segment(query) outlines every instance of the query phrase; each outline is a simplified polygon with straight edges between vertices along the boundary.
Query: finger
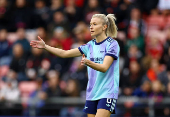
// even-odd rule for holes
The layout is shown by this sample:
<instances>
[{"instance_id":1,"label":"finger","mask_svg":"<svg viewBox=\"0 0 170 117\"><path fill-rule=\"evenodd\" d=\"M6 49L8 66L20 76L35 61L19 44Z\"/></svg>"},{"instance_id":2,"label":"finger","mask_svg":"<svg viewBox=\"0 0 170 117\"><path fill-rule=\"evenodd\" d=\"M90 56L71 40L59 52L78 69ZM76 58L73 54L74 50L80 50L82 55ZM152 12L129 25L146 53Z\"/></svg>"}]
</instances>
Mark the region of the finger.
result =
<instances>
[{"instance_id":1,"label":"finger","mask_svg":"<svg viewBox=\"0 0 170 117\"><path fill-rule=\"evenodd\" d=\"M37 45L37 43L30 43L30 45Z\"/></svg>"},{"instance_id":2,"label":"finger","mask_svg":"<svg viewBox=\"0 0 170 117\"><path fill-rule=\"evenodd\" d=\"M37 44L37 42L30 42L30 44Z\"/></svg>"},{"instance_id":3,"label":"finger","mask_svg":"<svg viewBox=\"0 0 170 117\"><path fill-rule=\"evenodd\" d=\"M34 41L34 40L29 43L37 43L37 41Z\"/></svg>"},{"instance_id":4,"label":"finger","mask_svg":"<svg viewBox=\"0 0 170 117\"><path fill-rule=\"evenodd\" d=\"M84 59L83 55L85 54L82 55L82 61Z\"/></svg>"},{"instance_id":5,"label":"finger","mask_svg":"<svg viewBox=\"0 0 170 117\"><path fill-rule=\"evenodd\" d=\"M34 48L37 48L37 45L30 45Z\"/></svg>"},{"instance_id":6,"label":"finger","mask_svg":"<svg viewBox=\"0 0 170 117\"><path fill-rule=\"evenodd\" d=\"M84 65L84 62L81 62L81 65Z\"/></svg>"},{"instance_id":7,"label":"finger","mask_svg":"<svg viewBox=\"0 0 170 117\"><path fill-rule=\"evenodd\" d=\"M38 38L41 42L42 40L39 35Z\"/></svg>"},{"instance_id":8,"label":"finger","mask_svg":"<svg viewBox=\"0 0 170 117\"><path fill-rule=\"evenodd\" d=\"M85 55L83 53L83 58L85 58Z\"/></svg>"}]
</instances>

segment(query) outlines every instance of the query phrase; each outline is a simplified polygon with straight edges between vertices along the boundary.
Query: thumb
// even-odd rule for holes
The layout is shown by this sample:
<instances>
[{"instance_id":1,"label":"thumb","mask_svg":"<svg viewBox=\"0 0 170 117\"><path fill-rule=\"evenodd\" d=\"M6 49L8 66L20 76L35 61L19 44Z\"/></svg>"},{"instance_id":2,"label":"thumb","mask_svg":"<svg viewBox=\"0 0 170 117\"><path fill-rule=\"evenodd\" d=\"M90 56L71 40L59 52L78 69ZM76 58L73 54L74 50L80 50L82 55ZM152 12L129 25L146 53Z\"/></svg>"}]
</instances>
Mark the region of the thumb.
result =
<instances>
[{"instance_id":1,"label":"thumb","mask_svg":"<svg viewBox=\"0 0 170 117\"><path fill-rule=\"evenodd\" d=\"M82 57L85 58L85 55L83 53Z\"/></svg>"}]
</instances>

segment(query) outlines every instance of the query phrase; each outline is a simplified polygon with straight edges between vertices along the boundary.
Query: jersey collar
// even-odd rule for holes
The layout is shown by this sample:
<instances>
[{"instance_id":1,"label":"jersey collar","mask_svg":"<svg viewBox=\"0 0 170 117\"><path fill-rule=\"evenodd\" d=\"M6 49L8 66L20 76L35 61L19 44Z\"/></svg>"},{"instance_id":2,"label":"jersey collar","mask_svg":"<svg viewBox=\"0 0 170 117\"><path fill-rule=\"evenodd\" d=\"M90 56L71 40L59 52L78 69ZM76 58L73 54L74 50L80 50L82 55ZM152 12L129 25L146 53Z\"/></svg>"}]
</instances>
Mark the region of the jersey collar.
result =
<instances>
[{"instance_id":1,"label":"jersey collar","mask_svg":"<svg viewBox=\"0 0 170 117\"><path fill-rule=\"evenodd\" d=\"M99 45L106 41L108 38L111 38L109 37L108 37L102 41L98 43L96 42L96 38L95 41L95 45Z\"/></svg>"}]
</instances>

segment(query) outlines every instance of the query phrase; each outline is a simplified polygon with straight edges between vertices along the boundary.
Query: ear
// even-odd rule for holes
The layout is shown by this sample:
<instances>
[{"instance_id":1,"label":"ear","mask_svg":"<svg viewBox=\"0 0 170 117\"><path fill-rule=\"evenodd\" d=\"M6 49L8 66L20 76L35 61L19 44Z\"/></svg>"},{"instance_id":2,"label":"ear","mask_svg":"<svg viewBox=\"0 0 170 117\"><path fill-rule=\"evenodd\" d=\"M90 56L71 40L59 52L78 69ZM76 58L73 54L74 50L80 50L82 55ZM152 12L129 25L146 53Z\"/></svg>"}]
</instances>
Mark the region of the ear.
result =
<instances>
[{"instance_id":1,"label":"ear","mask_svg":"<svg viewBox=\"0 0 170 117\"><path fill-rule=\"evenodd\" d=\"M103 25L103 31L107 29L107 25Z\"/></svg>"}]
</instances>

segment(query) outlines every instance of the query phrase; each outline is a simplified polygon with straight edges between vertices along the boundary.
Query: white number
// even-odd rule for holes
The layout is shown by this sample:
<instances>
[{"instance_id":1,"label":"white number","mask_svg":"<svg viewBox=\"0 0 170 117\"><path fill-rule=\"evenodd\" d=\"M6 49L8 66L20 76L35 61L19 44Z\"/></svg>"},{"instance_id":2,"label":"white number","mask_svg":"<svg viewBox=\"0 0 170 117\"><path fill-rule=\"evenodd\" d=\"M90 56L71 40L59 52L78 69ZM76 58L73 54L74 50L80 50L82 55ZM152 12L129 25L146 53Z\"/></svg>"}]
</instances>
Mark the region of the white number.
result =
<instances>
[{"instance_id":1,"label":"white number","mask_svg":"<svg viewBox=\"0 0 170 117\"><path fill-rule=\"evenodd\" d=\"M111 100L111 98L107 98L107 103L111 103L112 98Z\"/></svg>"}]
</instances>

